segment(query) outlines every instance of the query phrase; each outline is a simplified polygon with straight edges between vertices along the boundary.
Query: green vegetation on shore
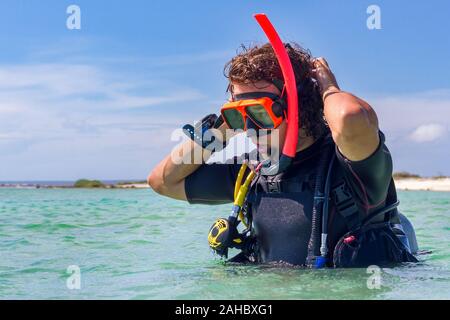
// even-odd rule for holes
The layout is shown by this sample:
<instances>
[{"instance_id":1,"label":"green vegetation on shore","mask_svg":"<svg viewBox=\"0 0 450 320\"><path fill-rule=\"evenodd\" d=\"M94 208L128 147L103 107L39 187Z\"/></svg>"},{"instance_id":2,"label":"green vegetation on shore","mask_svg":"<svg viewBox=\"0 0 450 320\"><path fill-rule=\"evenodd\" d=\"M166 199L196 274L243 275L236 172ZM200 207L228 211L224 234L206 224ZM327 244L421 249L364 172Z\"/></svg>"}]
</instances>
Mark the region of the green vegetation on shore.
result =
<instances>
[{"instance_id":1,"label":"green vegetation on shore","mask_svg":"<svg viewBox=\"0 0 450 320\"><path fill-rule=\"evenodd\" d=\"M438 175L430 177L435 180L444 179L448 178L450 177L440 174Z\"/></svg>"},{"instance_id":2,"label":"green vegetation on shore","mask_svg":"<svg viewBox=\"0 0 450 320\"><path fill-rule=\"evenodd\" d=\"M450 178L450 176L448 176L440 174L434 176L428 177L423 177L417 174L413 174L405 171L400 171L402 172L397 172L393 173L393 178L396 179L429 179L434 180L445 179Z\"/></svg>"},{"instance_id":3,"label":"green vegetation on shore","mask_svg":"<svg viewBox=\"0 0 450 320\"><path fill-rule=\"evenodd\" d=\"M147 181L143 180L139 181L122 181L115 184L118 186L128 185L135 184L147 184Z\"/></svg>"},{"instance_id":4,"label":"green vegetation on shore","mask_svg":"<svg viewBox=\"0 0 450 320\"><path fill-rule=\"evenodd\" d=\"M414 174L404 171L401 172L397 172L393 173L393 178L396 179L416 178L421 178L421 176L417 174Z\"/></svg>"},{"instance_id":5,"label":"green vegetation on shore","mask_svg":"<svg viewBox=\"0 0 450 320\"><path fill-rule=\"evenodd\" d=\"M77 188L104 188L107 186L101 182L102 181L97 180L79 179L74 183L74 187Z\"/></svg>"},{"instance_id":6,"label":"green vegetation on shore","mask_svg":"<svg viewBox=\"0 0 450 320\"><path fill-rule=\"evenodd\" d=\"M79 179L74 183L72 187L77 188L105 188L109 189L118 188L135 188L136 183L137 184L145 184L146 186L147 182L145 181L122 181L112 184L105 183L99 180Z\"/></svg>"}]
</instances>

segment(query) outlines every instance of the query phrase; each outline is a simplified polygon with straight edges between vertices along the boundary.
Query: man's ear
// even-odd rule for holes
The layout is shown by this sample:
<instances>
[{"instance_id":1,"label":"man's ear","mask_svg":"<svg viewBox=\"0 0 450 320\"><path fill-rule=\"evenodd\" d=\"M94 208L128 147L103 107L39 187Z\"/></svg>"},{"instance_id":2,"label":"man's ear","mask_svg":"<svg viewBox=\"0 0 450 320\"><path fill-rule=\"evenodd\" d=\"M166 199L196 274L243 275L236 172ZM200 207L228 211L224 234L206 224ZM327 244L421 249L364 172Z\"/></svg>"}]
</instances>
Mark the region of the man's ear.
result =
<instances>
[{"instance_id":1,"label":"man's ear","mask_svg":"<svg viewBox=\"0 0 450 320\"><path fill-rule=\"evenodd\" d=\"M229 97L228 101L231 102L235 100L233 90L234 92L234 89L232 83L229 83L227 87L227 88L226 92L230 93L230 97Z\"/></svg>"}]
</instances>

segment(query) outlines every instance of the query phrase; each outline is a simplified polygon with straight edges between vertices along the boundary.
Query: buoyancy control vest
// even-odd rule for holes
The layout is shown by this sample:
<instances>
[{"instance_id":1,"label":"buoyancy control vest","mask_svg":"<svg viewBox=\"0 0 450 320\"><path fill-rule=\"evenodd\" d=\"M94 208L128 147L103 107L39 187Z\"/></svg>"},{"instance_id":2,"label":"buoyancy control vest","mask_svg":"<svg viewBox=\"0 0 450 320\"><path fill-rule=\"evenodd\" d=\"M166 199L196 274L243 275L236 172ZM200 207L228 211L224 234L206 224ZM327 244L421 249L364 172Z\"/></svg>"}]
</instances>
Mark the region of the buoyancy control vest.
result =
<instances>
[{"instance_id":1,"label":"buoyancy control vest","mask_svg":"<svg viewBox=\"0 0 450 320\"><path fill-rule=\"evenodd\" d=\"M316 224L322 222L313 221L319 216L321 220L324 212L315 212L326 198L330 203L325 206L328 218L326 225L328 236L325 240L327 251L325 262L328 267L360 267L376 264L380 265L393 262L417 261L410 251L408 241L401 227L396 209L397 197L394 184L391 180L385 203L369 214L355 201L356 197L342 167L335 161L331 161L335 155L335 144L330 134L317 140L314 148L307 148L287 171L275 176L266 176L259 174L253 182L247 198L247 210L253 222L253 236L256 242L254 255L259 263L283 261L295 265L308 265L311 256L319 254L315 248L313 239L321 236L313 233L317 228ZM325 183L326 177L328 172L329 184ZM330 190L323 190L326 184ZM328 156L324 155L328 149Z\"/></svg>"}]
</instances>

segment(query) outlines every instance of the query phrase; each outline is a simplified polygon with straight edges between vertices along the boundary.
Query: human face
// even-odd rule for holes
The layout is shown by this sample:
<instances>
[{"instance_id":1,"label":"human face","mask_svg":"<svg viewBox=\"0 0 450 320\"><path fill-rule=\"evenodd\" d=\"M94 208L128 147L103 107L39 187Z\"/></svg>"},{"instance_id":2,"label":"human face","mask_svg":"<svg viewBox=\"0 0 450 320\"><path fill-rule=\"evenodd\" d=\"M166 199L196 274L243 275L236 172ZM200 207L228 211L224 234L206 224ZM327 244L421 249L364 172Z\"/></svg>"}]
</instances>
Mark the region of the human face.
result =
<instances>
[{"instance_id":1,"label":"human face","mask_svg":"<svg viewBox=\"0 0 450 320\"><path fill-rule=\"evenodd\" d=\"M285 139L287 127L284 119L277 129L271 129L267 135L261 134L258 136L254 134L248 134L251 132L249 130L247 134L255 145L256 145L259 153L263 156L273 154L275 150L279 155L283 147ZM279 89L271 83L264 81L260 81L255 83L249 84L232 84L232 90L233 96L246 93L261 92L265 92L272 93L279 96L282 94ZM265 130L261 130L260 133L264 133L268 131ZM230 99L233 100L233 97ZM276 134L272 133L276 132Z\"/></svg>"},{"instance_id":2,"label":"human face","mask_svg":"<svg viewBox=\"0 0 450 320\"><path fill-rule=\"evenodd\" d=\"M268 134L266 138L258 139L257 135L251 135L250 137L252 141L257 147L259 152L263 155L269 155L277 150L277 154L281 154L284 144L286 138L287 124L285 120L283 120L280 126L276 129L269 130L272 132L277 131L277 134ZM244 84L232 83L231 86L233 95L235 95L253 92L269 92L277 95L281 95L280 90L274 85L266 81L260 81L252 84ZM297 152L305 149L314 143L315 139L312 137L307 135L304 129L300 127L299 132L299 137L297 147ZM234 100L232 96L230 100Z\"/></svg>"}]
</instances>

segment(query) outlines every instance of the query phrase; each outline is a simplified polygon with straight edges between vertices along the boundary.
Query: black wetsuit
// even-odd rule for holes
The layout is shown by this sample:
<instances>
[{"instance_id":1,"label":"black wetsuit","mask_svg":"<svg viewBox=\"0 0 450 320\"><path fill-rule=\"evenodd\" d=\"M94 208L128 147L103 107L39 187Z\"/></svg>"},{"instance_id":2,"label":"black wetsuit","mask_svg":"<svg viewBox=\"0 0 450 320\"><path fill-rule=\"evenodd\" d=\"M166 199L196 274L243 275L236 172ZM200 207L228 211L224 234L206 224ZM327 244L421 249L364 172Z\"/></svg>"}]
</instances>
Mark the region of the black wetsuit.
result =
<instances>
[{"instance_id":1,"label":"black wetsuit","mask_svg":"<svg viewBox=\"0 0 450 320\"><path fill-rule=\"evenodd\" d=\"M281 261L301 265L305 263L309 238L311 233L311 222L314 187L311 183L314 179L319 156L322 150L325 137L321 137L312 145L306 149L297 153L292 166L284 173L267 179L277 181L297 181L302 185L293 192L279 189L273 192L265 187L260 186L257 179L249 195L252 199L251 209L256 236L259 248L259 262ZM361 161L351 161L346 159L335 146L337 160L334 166L332 184L345 180L353 196L361 219L380 207L384 206L388 195L395 197L395 189L392 178L392 161L390 153L384 143L384 134L380 132L380 144L371 156ZM185 182L185 190L189 203L204 204L222 204L232 202L234 187L240 164L205 164L187 178ZM337 214L335 207L331 203L328 228L329 232L328 246L331 251L338 240L348 229L346 223L341 215Z\"/></svg>"}]
</instances>

